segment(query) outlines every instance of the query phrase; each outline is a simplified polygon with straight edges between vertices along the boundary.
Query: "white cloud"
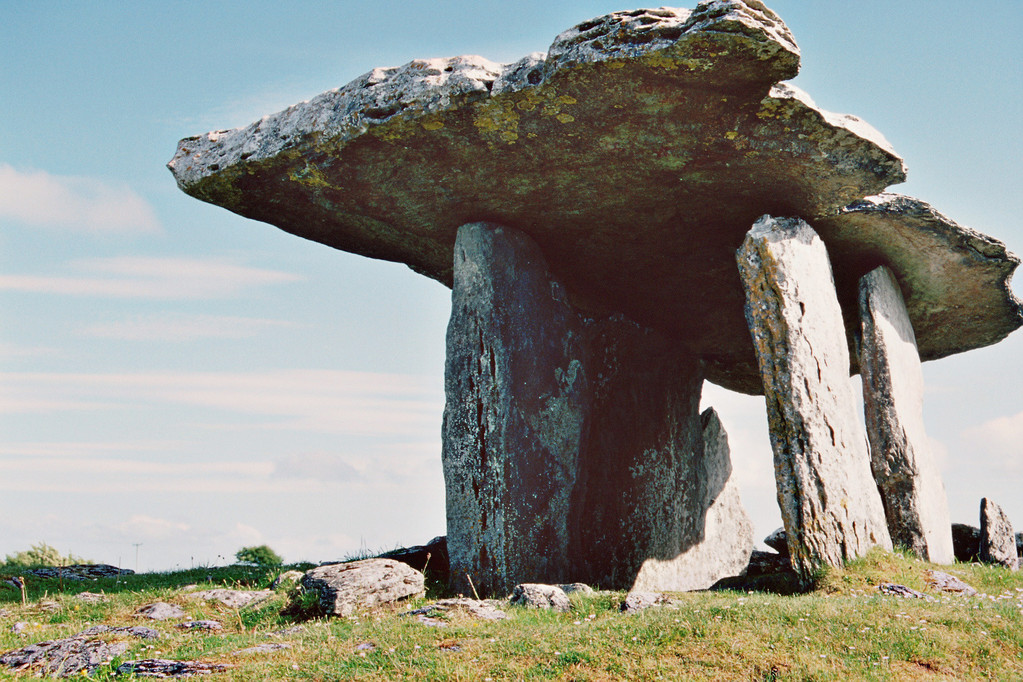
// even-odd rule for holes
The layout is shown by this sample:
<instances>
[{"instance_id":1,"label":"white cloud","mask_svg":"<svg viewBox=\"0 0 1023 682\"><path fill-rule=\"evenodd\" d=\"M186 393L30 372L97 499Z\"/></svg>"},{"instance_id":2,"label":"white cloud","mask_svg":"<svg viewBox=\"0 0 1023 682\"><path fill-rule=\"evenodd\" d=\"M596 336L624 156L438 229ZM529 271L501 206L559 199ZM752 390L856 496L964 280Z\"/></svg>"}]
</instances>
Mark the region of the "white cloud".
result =
<instances>
[{"instance_id":1,"label":"white cloud","mask_svg":"<svg viewBox=\"0 0 1023 682\"><path fill-rule=\"evenodd\" d=\"M136 257L116 257L78 261L75 266L89 274L85 276L0 275L0 290L63 295L126 298L171 299L222 298L234 296L251 287L298 281L301 277L289 273L246 266L221 259Z\"/></svg>"},{"instance_id":2,"label":"white cloud","mask_svg":"<svg viewBox=\"0 0 1023 682\"><path fill-rule=\"evenodd\" d=\"M213 338L242 338L255 336L268 329L292 326L291 322L278 320L227 316L173 314L152 315L90 326L83 330L84 335L101 338L135 341L149 341L182 342Z\"/></svg>"},{"instance_id":3,"label":"white cloud","mask_svg":"<svg viewBox=\"0 0 1023 682\"><path fill-rule=\"evenodd\" d=\"M1023 411L1014 415L1000 417L986 421L978 426L966 429L962 434L962 442L968 445L971 455L970 460L984 462L985 468L993 468L1009 472L1023 472Z\"/></svg>"},{"instance_id":4,"label":"white cloud","mask_svg":"<svg viewBox=\"0 0 1023 682\"><path fill-rule=\"evenodd\" d=\"M97 179L85 177L52 175L42 171L20 171L7 164L0 164L0 217L40 226L78 230L96 233L135 232L152 233L160 230L160 225L150 204L126 185L106 183Z\"/></svg>"}]
</instances>

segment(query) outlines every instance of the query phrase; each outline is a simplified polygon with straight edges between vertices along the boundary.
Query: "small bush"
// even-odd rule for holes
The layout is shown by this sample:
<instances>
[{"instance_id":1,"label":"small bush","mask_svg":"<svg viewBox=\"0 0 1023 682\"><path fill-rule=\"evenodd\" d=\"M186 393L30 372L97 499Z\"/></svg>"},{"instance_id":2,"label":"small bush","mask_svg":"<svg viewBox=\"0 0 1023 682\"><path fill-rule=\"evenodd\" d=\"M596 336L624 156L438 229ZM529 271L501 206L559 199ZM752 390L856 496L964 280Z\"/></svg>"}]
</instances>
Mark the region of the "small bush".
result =
<instances>
[{"instance_id":1,"label":"small bush","mask_svg":"<svg viewBox=\"0 0 1023 682\"><path fill-rule=\"evenodd\" d=\"M41 543L32 545L30 549L6 556L4 563L6 567L28 568L37 567L66 566L80 564L92 564L93 562L81 557L77 557L70 553L64 556L55 548L42 541Z\"/></svg>"},{"instance_id":2,"label":"small bush","mask_svg":"<svg viewBox=\"0 0 1023 682\"><path fill-rule=\"evenodd\" d=\"M278 567L283 564L283 558L279 555L267 545L259 545L261 546L246 547L242 548L236 552L235 557L239 564L254 566L265 569Z\"/></svg>"}]
</instances>

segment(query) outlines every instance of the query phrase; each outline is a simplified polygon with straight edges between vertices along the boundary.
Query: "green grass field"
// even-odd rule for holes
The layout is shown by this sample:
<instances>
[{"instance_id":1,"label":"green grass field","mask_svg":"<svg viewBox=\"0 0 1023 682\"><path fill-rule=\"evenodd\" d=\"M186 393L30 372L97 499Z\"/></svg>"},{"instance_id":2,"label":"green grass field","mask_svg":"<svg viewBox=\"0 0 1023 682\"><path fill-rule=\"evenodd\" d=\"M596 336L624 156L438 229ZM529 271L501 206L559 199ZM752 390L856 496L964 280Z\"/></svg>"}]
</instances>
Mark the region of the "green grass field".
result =
<instances>
[{"instance_id":1,"label":"green grass field","mask_svg":"<svg viewBox=\"0 0 1023 682\"><path fill-rule=\"evenodd\" d=\"M122 660L145 658L188 659L236 666L207 679L416 680L650 679L683 680L916 680L1023 679L1023 576L1003 569L975 564L936 567L899 554L876 552L842 570L829 571L810 594L784 595L753 591L679 593L676 604L627 615L617 610L625 594L605 592L573 597L572 613L553 613L508 606L509 619L490 623L456 613L443 617L443 626L429 626L402 613L445 595L437 594L346 619L315 618L307 621L281 614L289 599L285 588L257 606L234 610L212 602L200 603L186 599L188 585L265 589L270 575L239 566L131 576L87 582L29 581L25 606L17 589L0 587L0 652L71 635L95 624L152 626L162 633L159 641L132 640L128 653L96 670L92 679L114 679L112 672ZM181 605L192 619L218 619L225 628L213 634L175 629L179 620L147 622L132 616L138 607L156 600ZM976 597L948 596L929 591L923 576L929 567L953 573L983 593ZM881 582L898 582L936 597L934 601L884 596L876 587ZM235 653L266 642L285 642L290 648L260 653ZM107 602L89 604L75 597L82 591L106 594ZM0 678L31 677L31 673L2 670ZM26 623L20 635L11 631L16 622ZM273 635L298 625L301 631Z\"/></svg>"}]
</instances>

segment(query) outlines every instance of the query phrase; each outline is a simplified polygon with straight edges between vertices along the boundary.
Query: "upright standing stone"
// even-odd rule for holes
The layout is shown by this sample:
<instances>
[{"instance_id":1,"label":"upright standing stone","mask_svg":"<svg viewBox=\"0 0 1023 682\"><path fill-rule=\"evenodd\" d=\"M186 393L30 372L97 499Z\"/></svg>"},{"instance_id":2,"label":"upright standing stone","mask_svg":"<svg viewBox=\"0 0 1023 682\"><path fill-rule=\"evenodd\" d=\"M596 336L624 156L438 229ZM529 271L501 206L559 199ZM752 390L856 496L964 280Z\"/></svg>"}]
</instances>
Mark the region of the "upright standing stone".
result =
<instances>
[{"instance_id":1,"label":"upright standing stone","mask_svg":"<svg viewBox=\"0 0 1023 682\"><path fill-rule=\"evenodd\" d=\"M690 552L703 542L707 555L718 556L718 547L727 545L729 558L742 552L744 531L740 520L731 534L719 525L739 517L737 494L727 483L730 467L720 428L712 440L716 449L705 459L704 428L699 412L703 364L660 335L620 316L594 320L583 317L568 304L563 287L553 278L537 245L518 231L490 224L469 224L459 229L455 254L452 316L449 324L443 454L448 508L448 542L452 587L464 593L507 594L518 582L581 583L626 590L639 583L670 591L706 587L708 565L692 570ZM720 564L714 580L734 572L732 567Z\"/></svg>"},{"instance_id":2,"label":"upright standing stone","mask_svg":"<svg viewBox=\"0 0 1023 682\"><path fill-rule=\"evenodd\" d=\"M883 507L871 474L865 436L856 416L857 410L849 380L849 355L842 317L824 244L810 226L798 219L777 219L765 215L750 230L736 256L747 299L746 313L763 379L780 505L794 570L807 582L823 565L837 566L876 545L891 548Z\"/></svg>"},{"instance_id":3,"label":"upright standing stone","mask_svg":"<svg viewBox=\"0 0 1023 682\"><path fill-rule=\"evenodd\" d=\"M980 512L981 534L978 558L982 561L1002 565L1014 571L1018 569L1018 561L1014 531L1010 521L1000 506L986 498L982 498Z\"/></svg>"},{"instance_id":4,"label":"upright standing stone","mask_svg":"<svg viewBox=\"0 0 1023 682\"><path fill-rule=\"evenodd\" d=\"M923 420L923 376L915 336L898 283L889 268L882 266L862 277L859 287L859 302L862 333L859 355L867 431L871 448L871 466L884 505L888 527L893 543L904 546L923 559L937 563L950 564L955 560L946 494L938 469L930 451Z\"/></svg>"},{"instance_id":5,"label":"upright standing stone","mask_svg":"<svg viewBox=\"0 0 1023 682\"><path fill-rule=\"evenodd\" d=\"M467 594L472 586L481 593L505 594L518 582L565 582L570 497L576 481L585 405L582 323L567 302L563 290L550 278L544 258L533 241L517 231L478 222L460 227L455 247L452 311L447 333L443 458L447 501L447 537L452 584Z\"/></svg>"}]
</instances>

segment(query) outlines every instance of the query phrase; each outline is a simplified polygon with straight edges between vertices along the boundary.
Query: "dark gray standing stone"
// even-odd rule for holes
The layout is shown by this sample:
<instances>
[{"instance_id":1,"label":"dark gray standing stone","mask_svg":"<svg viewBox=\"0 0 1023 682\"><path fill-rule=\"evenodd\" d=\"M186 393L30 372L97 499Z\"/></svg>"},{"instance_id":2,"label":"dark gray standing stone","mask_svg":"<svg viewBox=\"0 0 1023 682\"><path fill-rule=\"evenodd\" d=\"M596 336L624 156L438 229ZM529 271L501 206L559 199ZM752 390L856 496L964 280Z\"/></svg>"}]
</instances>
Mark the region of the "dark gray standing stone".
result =
<instances>
[{"instance_id":1,"label":"dark gray standing stone","mask_svg":"<svg viewBox=\"0 0 1023 682\"><path fill-rule=\"evenodd\" d=\"M746 312L763 379L780 505L793 567L804 582L810 581L823 566L839 566L877 545L892 548L880 497L872 477L866 439L856 414L857 410L849 378L849 353L825 244L803 220L763 217L751 228L736 256L747 297Z\"/></svg>"},{"instance_id":2,"label":"dark gray standing stone","mask_svg":"<svg viewBox=\"0 0 1023 682\"><path fill-rule=\"evenodd\" d=\"M980 541L978 557L981 561L1001 565L1016 571L1019 564L1016 548L1015 534L1009 519L1000 506L986 498L981 500L980 519L981 524L980 533Z\"/></svg>"},{"instance_id":3,"label":"dark gray standing stone","mask_svg":"<svg viewBox=\"0 0 1023 682\"><path fill-rule=\"evenodd\" d=\"M321 566L306 572L301 581L302 590L317 593L321 610L328 615L347 616L362 608L370 608L374 606L424 594L425 590L423 574L398 561L383 559L367 559L354 562Z\"/></svg>"},{"instance_id":4,"label":"dark gray standing stone","mask_svg":"<svg viewBox=\"0 0 1023 682\"><path fill-rule=\"evenodd\" d=\"M521 232L482 222L463 226L458 232L447 357L443 455L447 495L448 537L452 587L462 593L505 594L521 582L557 583L579 581L608 588L682 590L706 587L722 575L693 578L686 555L708 537L740 547L746 534L734 486L728 486L730 466L722 429L714 431L710 457L705 457L704 424L698 411L702 378L701 363L659 335L621 317L587 319L568 303L566 290L552 277L539 247ZM735 521L738 525L725 531L717 526ZM708 508L720 499L719 508L708 516Z\"/></svg>"},{"instance_id":5,"label":"dark gray standing stone","mask_svg":"<svg viewBox=\"0 0 1023 682\"><path fill-rule=\"evenodd\" d=\"M954 554L957 561L964 562L976 561L978 556L980 545L980 528L966 524L954 523L951 526Z\"/></svg>"},{"instance_id":6,"label":"dark gray standing stone","mask_svg":"<svg viewBox=\"0 0 1023 682\"><path fill-rule=\"evenodd\" d=\"M880 266L860 279L859 304L862 333L859 354L867 432L871 448L871 466L884 506L889 532L894 544L904 546L922 559L935 563L947 564L955 562L946 493L928 442L923 419L923 374L914 332L897 280L887 267Z\"/></svg>"}]
</instances>

